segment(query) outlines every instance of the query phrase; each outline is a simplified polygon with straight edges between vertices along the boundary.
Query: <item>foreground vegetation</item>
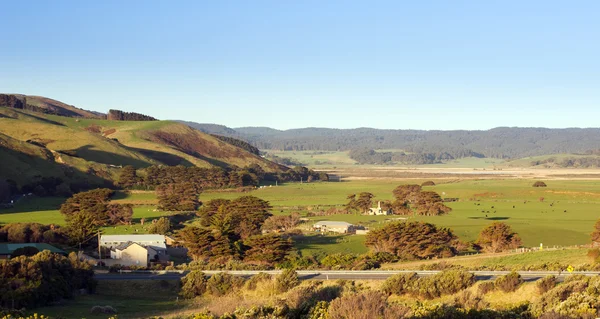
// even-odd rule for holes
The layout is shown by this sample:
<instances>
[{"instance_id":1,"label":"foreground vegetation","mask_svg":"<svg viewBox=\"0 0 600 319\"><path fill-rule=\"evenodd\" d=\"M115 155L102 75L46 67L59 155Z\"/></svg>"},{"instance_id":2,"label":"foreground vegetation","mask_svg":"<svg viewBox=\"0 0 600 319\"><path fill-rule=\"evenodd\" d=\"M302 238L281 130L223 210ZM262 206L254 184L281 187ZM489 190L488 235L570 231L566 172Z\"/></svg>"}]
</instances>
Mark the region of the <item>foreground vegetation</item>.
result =
<instances>
[{"instance_id":1,"label":"foreground vegetation","mask_svg":"<svg viewBox=\"0 0 600 319\"><path fill-rule=\"evenodd\" d=\"M216 275L209 277L198 271L191 271L181 282L162 280L136 281L100 281L95 295L78 296L59 305L37 309L36 313L42 313L53 318L105 318L116 315L120 318L238 318L341 318L352 319L377 318L594 318L600 314L600 277L571 276L561 283L551 276L532 282L524 282L517 273L512 273L490 281L475 281L473 275L460 270L449 270L434 276L419 278L413 273L395 275L384 281L352 281L346 280L324 281L313 280L299 281L294 271L285 271L281 275L273 276L262 273L246 279L225 274ZM99 305L114 312L100 313L95 310Z\"/></svg>"}]
</instances>

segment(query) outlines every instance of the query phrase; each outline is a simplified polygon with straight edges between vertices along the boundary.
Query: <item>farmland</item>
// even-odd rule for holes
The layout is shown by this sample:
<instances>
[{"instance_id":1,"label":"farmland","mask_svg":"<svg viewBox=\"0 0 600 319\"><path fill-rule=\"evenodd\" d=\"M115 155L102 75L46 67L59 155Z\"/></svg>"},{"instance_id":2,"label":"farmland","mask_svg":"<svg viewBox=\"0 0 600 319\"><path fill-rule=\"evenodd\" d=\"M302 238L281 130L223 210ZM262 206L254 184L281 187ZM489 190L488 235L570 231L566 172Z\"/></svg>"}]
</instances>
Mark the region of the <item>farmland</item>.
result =
<instances>
[{"instance_id":1,"label":"farmland","mask_svg":"<svg viewBox=\"0 0 600 319\"><path fill-rule=\"evenodd\" d=\"M522 238L524 246L535 247L543 243L545 247L588 244L593 223L599 218L598 211L600 207L600 180L549 180L547 188L535 188L531 186L535 180L509 179L493 179L485 180L471 179L467 180L435 180L437 185L425 188L438 192L444 197L459 198L458 202L447 203L453 210L450 214L442 216L407 216L411 219L424 221L452 229L461 240L468 241L475 240L483 227L495 221L501 221L510 225ZM385 180L373 179L323 183L291 183L258 189L247 193L215 191L206 191L199 196L201 201L219 198L231 199L246 195L252 195L269 201L273 207L273 214L286 214L296 211L305 216L310 212L326 210L331 207L344 205L348 194L366 191L375 194L375 200L392 200L392 189L399 185L410 183L420 183L425 180ZM0 210L0 223L25 222L34 222L64 224L64 218L57 210L64 199L27 197L18 202L15 208ZM157 201L153 192L137 191L130 193L118 193L115 202L134 204L134 224L104 228L104 233L142 233L146 231L139 222L142 217L148 220L169 214L155 209ZM365 253L364 236L351 236L309 236L296 244L301 251L312 254L343 252ZM337 220L377 228L396 216L367 216L353 214L349 215L316 216L309 217L310 221ZM303 228L308 229L310 223Z\"/></svg>"}]
</instances>

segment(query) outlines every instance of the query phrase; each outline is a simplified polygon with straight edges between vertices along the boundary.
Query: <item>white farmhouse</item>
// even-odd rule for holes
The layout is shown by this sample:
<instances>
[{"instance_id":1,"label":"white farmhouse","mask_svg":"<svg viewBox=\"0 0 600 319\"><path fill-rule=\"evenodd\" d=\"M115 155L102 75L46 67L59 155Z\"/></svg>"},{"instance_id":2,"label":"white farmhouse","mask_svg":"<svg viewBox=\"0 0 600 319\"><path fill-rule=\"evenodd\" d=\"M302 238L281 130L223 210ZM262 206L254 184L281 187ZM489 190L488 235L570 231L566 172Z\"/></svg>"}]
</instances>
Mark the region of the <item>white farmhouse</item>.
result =
<instances>
[{"instance_id":1,"label":"white farmhouse","mask_svg":"<svg viewBox=\"0 0 600 319\"><path fill-rule=\"evenodd\" d=\"M315 231L326 232L347 233L355 233L355 226L349 223L342 221L319 221L312 226Z\"/></svg>"}]
</instances>

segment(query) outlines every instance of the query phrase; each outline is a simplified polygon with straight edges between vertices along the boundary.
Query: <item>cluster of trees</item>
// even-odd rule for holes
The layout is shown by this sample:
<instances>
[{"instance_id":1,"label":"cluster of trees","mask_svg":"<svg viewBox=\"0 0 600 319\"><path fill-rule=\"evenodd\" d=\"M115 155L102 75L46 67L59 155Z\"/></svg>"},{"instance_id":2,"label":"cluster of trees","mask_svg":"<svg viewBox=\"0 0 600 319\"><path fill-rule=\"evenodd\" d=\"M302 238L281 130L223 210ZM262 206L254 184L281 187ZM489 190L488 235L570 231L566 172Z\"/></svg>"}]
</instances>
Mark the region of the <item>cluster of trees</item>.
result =
<instances>
[{"instance_id":1,"label":"cluster of trees","mask_svg":"<svg viewBox=\"0 0 600 319\"><path fill-rule=\"evenodd\" d=\"M53 225L45 225L37 223L12 223L4 225L0 229L0 242L27 243L66 243L68 239L64 229L59 226Z\"/></svg>"},{"instance_id":2,"label":"cluster of trees","mask_svg":"<svg viewBox=\"0 0 600 319\"><path fill-rule=\"evenodd\" d=\"M512 231L510 226L501 222L495 222L482 230L476 242L478 248L486 252L496 253L510 249L514 249L521 246L521 240L518 234Z\"/></svg>"},{"instance_id":3,"label":"cluster of trees","mask_svg":"<svg viewBox=\"0 0 600 319\"><path fill-rule=\"evenodd\" d=\"M413 185L400 185L393 190L393 195L395 199L391 204L394 214L403 215L407 215L414 212L418 215L433 216L441 215L449 213L452 209L444 204L443 200L438 193L431 191L423 191L421 186L415 184Z\"/></svg>"},{"instance_id":4,"label":"cluster of trees","mask_svg":"<svg viewBox=\"0 0 600 319\"><path fill-rule=\"evenodd\" d=\"M382 202L382 209L386 210L391 209L394 214L401 215L408 215L413 214L429 216L435 216L445 214L451 212L451 208L445 205L442 198L438 193L431 191L423 191L421 186L415 184L413 185L400 185L393 190L393 194L395 199L393 202L387 201ZM367 212L373 205L374 194L367 192L362 192L358 194L351 194L346 198L350 201L345 206L348 211L353 211L363 213Z\"/></svg>"},{"instance_id":5,"label":"cluster of trees","mask_svg":"<svg viewBox=\"0 0 600 319\"><path fill-rule=\"evenodd\" d=\"M125 112L118 110L116 110L110 109L107 115L107 119L109 120L124 121L157 121L157 119L150 116L138 113L132 112Z\"/></svg>"},{"instance_id":6,"label":"cluster of trees","mask_svg":"<svg viewBox=\"0 0 600 319\"><path fill-rule=\"evenodd\" d=\"M450 160L467 157L484 157L483 155L469 150L463 150L426 153L417 153L393 152L378 152L372 149L351 149L348 156L360 164L390 164L395 163L413 165L441 163Z\"/></svg>"},{"instance_id":7,"label":"cluster of trees","mask_svg":"<svg viewBox=\"0 0 600 319\"><path fill-rule=\"evenodd\" d=\"M147 189L154 189L160 185L179 184L191 184L197 193L204 189L212 189L233 188L247 186L256 186L262 181L278 181L282 182L291 181L328 181L329 177L325 172L316 172L305 167L298 166L288 170L275 173L265 172L258 164L252 164L243 168L226 169L218 167L205 168L193 166L187 167L182 165L174 166L160 166L154 165L141 170L137 170L132 166L126 166L122 169L118 178L117 184L123 188L134 189L138 188Z\"/></svg>"},{"instance_id":8,"label":"cluster of trees","mask_svg":"<svg viewBox=\"0 0 600 319\"><path fill-rule=\"evenodd\" d=\"M196 211L200 205L199 198L200 190L195 187L193 183L176 183L172 184L159 185L156 189L157 196L159 203L158 208L167 211Z\"/></svg>"},{"instance_id":9,"label":"cluster of trees","mask_svg":"<svg viewBox=\"0 0 600 319\"><path fill-rule=\"evenodd\" d=\"M231 137L214 134L209 134L212 136L218 139L231 145L236 146L256 155L260 155L260 153L259 149L253 146L249 143L245 141Z\"/></svg>"},{"instance_id":10,"label":"cluster of trees","mask_svg":"<svg viewBox=\"0 0 600 319\"><path fill-rule=\"evenodd\" d=\"M367 235L365 245L375 252L384 252L393 254L404 260L450 257L457 254L458 239L449 228L439 228L432 224L414 221L412 222L399 222L391 223L381 228L370 231Z\"/></svg>"},{"instance_id":11,"label":"cluster of trees","mask_svg":"<svg viewBox=\"0 0 600 319\"><path fill-rule=\"evenodd\" d=\"M130 224L133 213L131 205L113 204L110 203L110 197L114 194L113 190L104 188L92 190L75 194L60 206L60 211L66 218L69 237L74 243L79 243L87 239L96 232L97 228L102 226L122 224Z\"/></svg>"},{"instance_id":12,"label":"cluster of trees","mask_svg":"<svg viewBox=\"0 0 600 319\"><path fill-rule=\"evenodd\" d=\"M15 181L11 180L0 179L0 204L5 202L9 202L11 200L12 196L16 195L18 191L18 189L17 185Z\"/></svg>"},{"instance_id":13,"label":"cluster of trees","mask_svg":"<svg viewBox=\"0 0 600 319\"><path fill-rule=\"evenodd\" d=\"M261 229L266 220L271 216L269 211L271 207L269 203L261 199L251 196L244 196L234 200L216 199L210 201L203 205L199 212L200 220L200 226L187 226L178 233L179 239L188 250L188 254L197 260L213 261L235 259L243 260L249 263L271 265L282 261L292 248L293 244L290 238L276 234L261 235Z\"/></svg>"},{"instance_id":14,"label":"cluster of trees","mask_svg":"<svg viewBox=\"0 0 600 319\"><path fill-rule=\"evenodd\" d=\"M32 256L21 256L7 260L0 261L0 307L11 309L29 308L46 305L53 302L72 297L75 291L85 289L92 293L95 289L96 285L94 273L89 264L79 261L76 254L72 253L67 257L44 251Z\"/></svg>"},{"instance_id":15,"label":"cluster of trees","mask_svg":"<svg viewBox=\"0 0 600 319\"><path fill-rule=\"evenodd\" d=\"M64 182L61 178L52 176L46 177L39 176L34 179L28 183L23 185L21 188L21 193L32 193L38 196L70 196L73 192L71 186Z\"/></svg>"},{"instance_id":16,"label":"cluster of trees","mask_svg":"<svg viewBox=\"0 0 600 319\"><path fill-rule=\"evenodd\" d=\"M3 106L17 109L21 109L38 112L52 114L56 113L48 109L43 108L33 105L27 103L26 96L22 100L18 97L14 95L0 94L0 106Z\"/></svg>"},{"instance_id":17,"label":"cluster of trees","mask_svg":"<svg viewBox=\"0 0 600 319\"><path fill-rule=\"evenodd\" d=\"M450 229L444 228L439 228L432 224L414 221L412 222L401 222L391 223L379 229L370 231L367 235L365 245L377 253L390 253L403 260L408 260L450 257L470 245L460 242ZM494 253L517 248L521 246L521 239L506 223L494 222L482 230L476 242L472 244L473 249Z\"/></svg>"}]
</instances>

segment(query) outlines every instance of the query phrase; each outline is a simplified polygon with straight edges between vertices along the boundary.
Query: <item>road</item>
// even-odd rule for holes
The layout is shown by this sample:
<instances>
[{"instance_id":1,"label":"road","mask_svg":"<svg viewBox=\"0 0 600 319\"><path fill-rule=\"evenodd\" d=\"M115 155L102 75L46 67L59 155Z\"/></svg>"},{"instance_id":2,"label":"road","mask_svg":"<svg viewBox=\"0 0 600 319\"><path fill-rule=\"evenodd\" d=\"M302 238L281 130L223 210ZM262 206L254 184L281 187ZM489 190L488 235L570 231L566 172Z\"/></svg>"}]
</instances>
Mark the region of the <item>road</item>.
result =
<instances>
[{"instance_id":1,"label":"road","mask_svg":"<svg viewBox=\"0 0 600 319\"><path fill-rule=\"evenodd\" d=\"M400 271L396 270L384 271L379 270L363 271L328 271L310 270L308 271L298 271L299 278L303 280L334 280L338 279L357 280L384 280L393 275L400 273L407 273L414 272L421 277L433 275L441 271ZM121 273L96 273L97 280L177 280L184 276L186 272L170 271L124 271ZM525 281L533 281L551 275L555 275L560 282L568 276L579 274L590 276L595 276L600 275L600 272L564 272L560 273L556 271L521 271L519 273ZM470 271L475 275L477 280L488 280L510 273L507 271ZM229 273L235 276L248 277L258 274L260 271L203 271L205 274L210 275L221 272ZM281 270L263 271L264 272L274 275L281 273Z\"/></svg>"}]
</instances>

